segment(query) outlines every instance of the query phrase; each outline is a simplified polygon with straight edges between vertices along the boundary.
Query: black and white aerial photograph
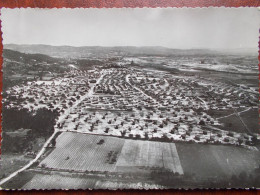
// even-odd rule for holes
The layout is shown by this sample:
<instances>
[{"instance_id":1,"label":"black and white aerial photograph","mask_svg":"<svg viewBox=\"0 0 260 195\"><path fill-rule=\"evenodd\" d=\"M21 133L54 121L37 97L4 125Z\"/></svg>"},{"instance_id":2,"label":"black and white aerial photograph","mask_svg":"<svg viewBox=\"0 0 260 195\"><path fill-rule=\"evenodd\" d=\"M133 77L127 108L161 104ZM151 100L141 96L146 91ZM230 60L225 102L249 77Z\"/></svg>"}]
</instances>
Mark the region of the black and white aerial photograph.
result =
<instances>
[{"instance_id":1,"label":"black and white aerial photograph","mask_svg":"<svg viewBox=\"0 0 260 195\"><path fill-rule=\"evenodd\" d=\"M3 49L2 132L0 170L0 189L37 189L195 189L260 188L260 171L259 94L258 44L259 40L260 12L258 8L211 8L102 8L52 9L28 8L14 9L2 8L0 14Z\"/></svg>"}]
</instances>

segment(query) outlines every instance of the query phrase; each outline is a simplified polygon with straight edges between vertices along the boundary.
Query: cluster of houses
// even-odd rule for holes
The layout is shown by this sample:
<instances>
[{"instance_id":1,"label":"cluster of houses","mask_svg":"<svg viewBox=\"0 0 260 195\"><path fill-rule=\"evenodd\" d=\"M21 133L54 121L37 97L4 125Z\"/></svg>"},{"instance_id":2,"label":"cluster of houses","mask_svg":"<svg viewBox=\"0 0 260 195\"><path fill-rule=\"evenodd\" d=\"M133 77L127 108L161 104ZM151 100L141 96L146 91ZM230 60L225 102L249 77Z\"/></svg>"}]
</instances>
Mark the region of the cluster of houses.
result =
<instances>
[{"instance_id":1,"label":"cluster of houses","mask_svg":"<svg viewBox=\"0 0 260 195\"><path fill-rule=\"evenodd\" d=\"M94 88L94 94L81 102L59 126L60 129L66 131L75 131L87 133L111 135L134 139L164 140L169 141L173 140L188 141L204 143L216 143L246 145L249 144L251 137L244 134L220 130L211 126L219 125L218 120L207 114L206 110L211 108L204 95L203 88L196 91L196 97L193 93L189 80L182 78L159 78L154 75L145 75L144 73L126 69L111 69L106 71L102 79ZM199 84L194 81L194 85L199 89ZM129 83L127 78L129 76Z\"/></svg>"},{"instance_id":2,"label":"cluster of houses","mask_svg":"<svg viewBox=\"0 0 260 195\"><path fill-rule=\"evenodd\" d=\"M171 107L171 106L176 107L176 104L180 105L185 108L194 109L199 109L201 108L205 110L223 110L232 108L236 108L252 106L258 106L258 101L257 94L252 92L250 93L246 90L242 88L236 88L232 86L218 82L206 81L202 81L193 77L169 76L164 76L164 78L157 77L151 74L143 73L141 71L135 75L132 75L131 79L132 83L140 88L147 94L155 98L163 104L164 106Z\"/></svg>"},{"instance_id":3,"label":"cluster of houses","mask_svg":"<svg viewBox=\"0 0 260 195\"><path fill-rule=\"evenodd\" d=\"M226 144L249 145L253 136L221 130L213 127L219 124L218 120L212 117L208 114L207 110L212 109L224 109L235 104L236 100L236 93L223 99L232 88L224 87L218 88L208 83L202 83L198 80L174 75L160 74L152 74L148 72L129 68L111 68L101 71L96 69L85 71L74 69L60 77L47 81L42 81L28 82L28 84L23 86L16 86L7 91L4 100L4 106L10 109L15 108L19 109L26 108L32 111L45 107L51 110L56 110L62 115L65 111L69 109L69 114L67 114L63 120L59 120L55 126L61 131L74 131L78 132L116 136L132 139L145 139L163 141L187 141L203 143L221 143ZM89 95L85 96L90 91L94 91ZM241 92L238 92L238 96L242 97ZM76 106L72 107L76 101Z\"/></svg>"},{"instance_id":4,"label":"cluster of houses","mask_svg":"<svg viewBox=\"0 0 260 195\"><path fill-rule=\"evenodd\" d=\"M55 110L62 113L66 109L72 105L78 99L83 95L89 91L91 85L91 81L95 80L100 74L91 74L86 71L82 72L74 71L70 71L61 76L56 78L49 81L41 80L30 82L25 85L15 86L6 91L4 95L3 102L4 106L8 109L21 109L25 108L31 111L36 111L41 108L46 108L50 110Z\"/></svg>"}]
</instances>

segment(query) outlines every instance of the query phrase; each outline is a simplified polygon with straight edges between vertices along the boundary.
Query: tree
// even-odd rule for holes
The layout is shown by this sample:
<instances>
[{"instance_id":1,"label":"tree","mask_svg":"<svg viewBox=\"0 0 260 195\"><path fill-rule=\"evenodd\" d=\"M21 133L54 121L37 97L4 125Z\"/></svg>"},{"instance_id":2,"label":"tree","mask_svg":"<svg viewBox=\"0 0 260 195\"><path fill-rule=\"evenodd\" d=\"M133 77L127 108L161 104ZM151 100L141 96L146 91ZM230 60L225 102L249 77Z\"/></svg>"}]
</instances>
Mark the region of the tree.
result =
<instances>
[{"instance_id":1,"label":"tree","mask_svg":"<svg viewBox=\"0 0 260 195\"><path fill-rule=\"evenodd\" d=\"M149 138L148 133L146 131L144 134L146 140L150 139Z\"/></svg>"},{"instance_id":2,"label":"tree","mask_svg":"<svg viewBox=\"0 0 260 195\"><path fill-rule=\"evenodd\" d=\"M242 139L238 139L238 143L240 146L243 142L243 140Z\"/></svg>"},{"instance_id":3,"label":"tree","mask_svg":"<svg viewBox=\"0 0 260 195\"><path fill-rule=\"evenodd\" d=\"M251 141L253 145L255 145L259 142L256 136L252 136Z\"/></svg>"},{"instance_id":4,"label":"tree","mask_svg":"<svg viewBox=\"0 0 260 195\"><path fill-rule=\"evenodd\" d=\"M163 125L163 123L158 126L161 128L165 127Z\"/></svg>"},{"instance_id":5,"label":"tree","mask_svg":"<svg viewBox=\"0 0 260 195\"><path fill-rule=\"evenodd\" d=\"M109 128L106 128L104 132L107 133L109 132Z\"/></svg>"},{"instance_id":6,"label":"tree","mask_svg":"<svg viewBox=\"0 0 260 195\"><path fill-rule=\"evenodd\" d=\"M121 131L121 136L124 137L126 133L126 131Z\"/></svg>"},{"instance_id":7,"label":"tree","mask_svg":"<svg viewBox=\"0 0 260 195\"><path fill-rule=\"evenodd\" d=\"M166 133L164 133L162 137L163 140L166 141L169 139Z\"/></svg>"},{"instance_id":8,"label":"tree","mask_svg":"<svg viewBox=\"0 0 260 195\"><path fill-rule=\"evenodd\" d=\"M205 121L204 120L200 120L199 125L203 125L204 126L205 125Z\"/></svg>"}]
</instances>

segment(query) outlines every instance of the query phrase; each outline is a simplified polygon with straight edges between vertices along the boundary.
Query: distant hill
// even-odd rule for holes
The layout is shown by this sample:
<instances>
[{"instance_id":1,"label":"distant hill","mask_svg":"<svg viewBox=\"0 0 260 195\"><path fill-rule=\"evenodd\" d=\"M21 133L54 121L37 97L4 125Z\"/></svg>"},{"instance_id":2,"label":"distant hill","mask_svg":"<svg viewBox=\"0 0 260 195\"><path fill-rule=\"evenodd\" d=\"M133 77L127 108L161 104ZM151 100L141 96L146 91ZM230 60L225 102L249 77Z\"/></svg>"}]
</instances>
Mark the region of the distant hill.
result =
<instances>
[{"instance_id":1,"label":"distant hill","mask_svg":"<svg viewBox=\"0 0 260 195\"><path fill-rule=\"evenodd\" d=\"M25 45L7 44L3 46L5 49L9 49L25 53L33 54L38 53L54 57L71 58L85 58L89 56L105 57L112 54L120 56L126 56L133 55L131 56L144 55L162 55L166 56L177 55L195 55L212 54L216 54L216 52L211 50L205 49L190 49L188 50L174 49L163 47L143 47L125 46L111 47L89 46L78 47L66 46L61 46L39 45Z\"/></svg>"},{"instance_id":2,"label":"distant hill","mask_svg":"<svg viewBox=\"0 0 260 195\"><path fill-rule=\"evenodd\" d=\"M58 61L59 59L54 58L47 55L41 54L36 53L30 54L21 53L21 52L8 49L3 49L3 58L12 60L22 62L27 63L33 60L38 62L42 62L53 63Z\"/></svg>"},{"instance_id":3,"label":"distant hill","mask_svg":"<svg viewBox=\"0 0 260 195\"><path fill-rule=\"evenodd\" d=\"M8 49L3 49L3 57L4 61L3 65L4 77L9 78L7 77L21 75L18 77L39 76L39 73L43 75L48 72L58 73L62 73L64 71L69 69L68 63L62 59L50 57L50 56L42 54L27 54L16 51L15 51ZM28 73L31 71L37 71L34 73ZM23 75L25 76L20 76Z\"/></svg>"}]
</instances>

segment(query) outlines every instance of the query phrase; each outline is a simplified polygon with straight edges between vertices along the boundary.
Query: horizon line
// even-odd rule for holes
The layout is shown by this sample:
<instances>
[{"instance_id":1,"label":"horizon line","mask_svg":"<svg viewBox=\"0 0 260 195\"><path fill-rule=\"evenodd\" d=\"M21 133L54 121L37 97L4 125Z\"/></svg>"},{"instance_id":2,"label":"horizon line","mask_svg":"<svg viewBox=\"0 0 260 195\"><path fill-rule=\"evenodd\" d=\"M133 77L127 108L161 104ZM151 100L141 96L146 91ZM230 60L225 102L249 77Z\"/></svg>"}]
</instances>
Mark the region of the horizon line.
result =
<instances>
[{"instance_id":1,"label":"horizon line","mask_svg":"<svg viewBox=\"0 0 260 195\"><path fill-rule=\"evenodd\" d=\"M21 45L31 46L35 46L40 45L44 46L61 47L78 47L76 48L85 47L104 47L108 48L119 47L134 47L138 48L147 47L159 47L167 49L182 50L195 50L193 49L202 50L243 50L241 49L248 50L257 49L257 52L259 52L259 48L258 47L254 48L253 47L251 48L209 48L201 47L183 48L171 48L171 47L155 45L151 46L143 45L144 46L128 45L129 46L121 45L108 46L96 45L83 45L79 46L71 45L55 45L39 43L28 44L24 43L23 44L9 43L3 43L3 47L5 45L18 45L23 46Z\"/></svg>"}]
</instances>

